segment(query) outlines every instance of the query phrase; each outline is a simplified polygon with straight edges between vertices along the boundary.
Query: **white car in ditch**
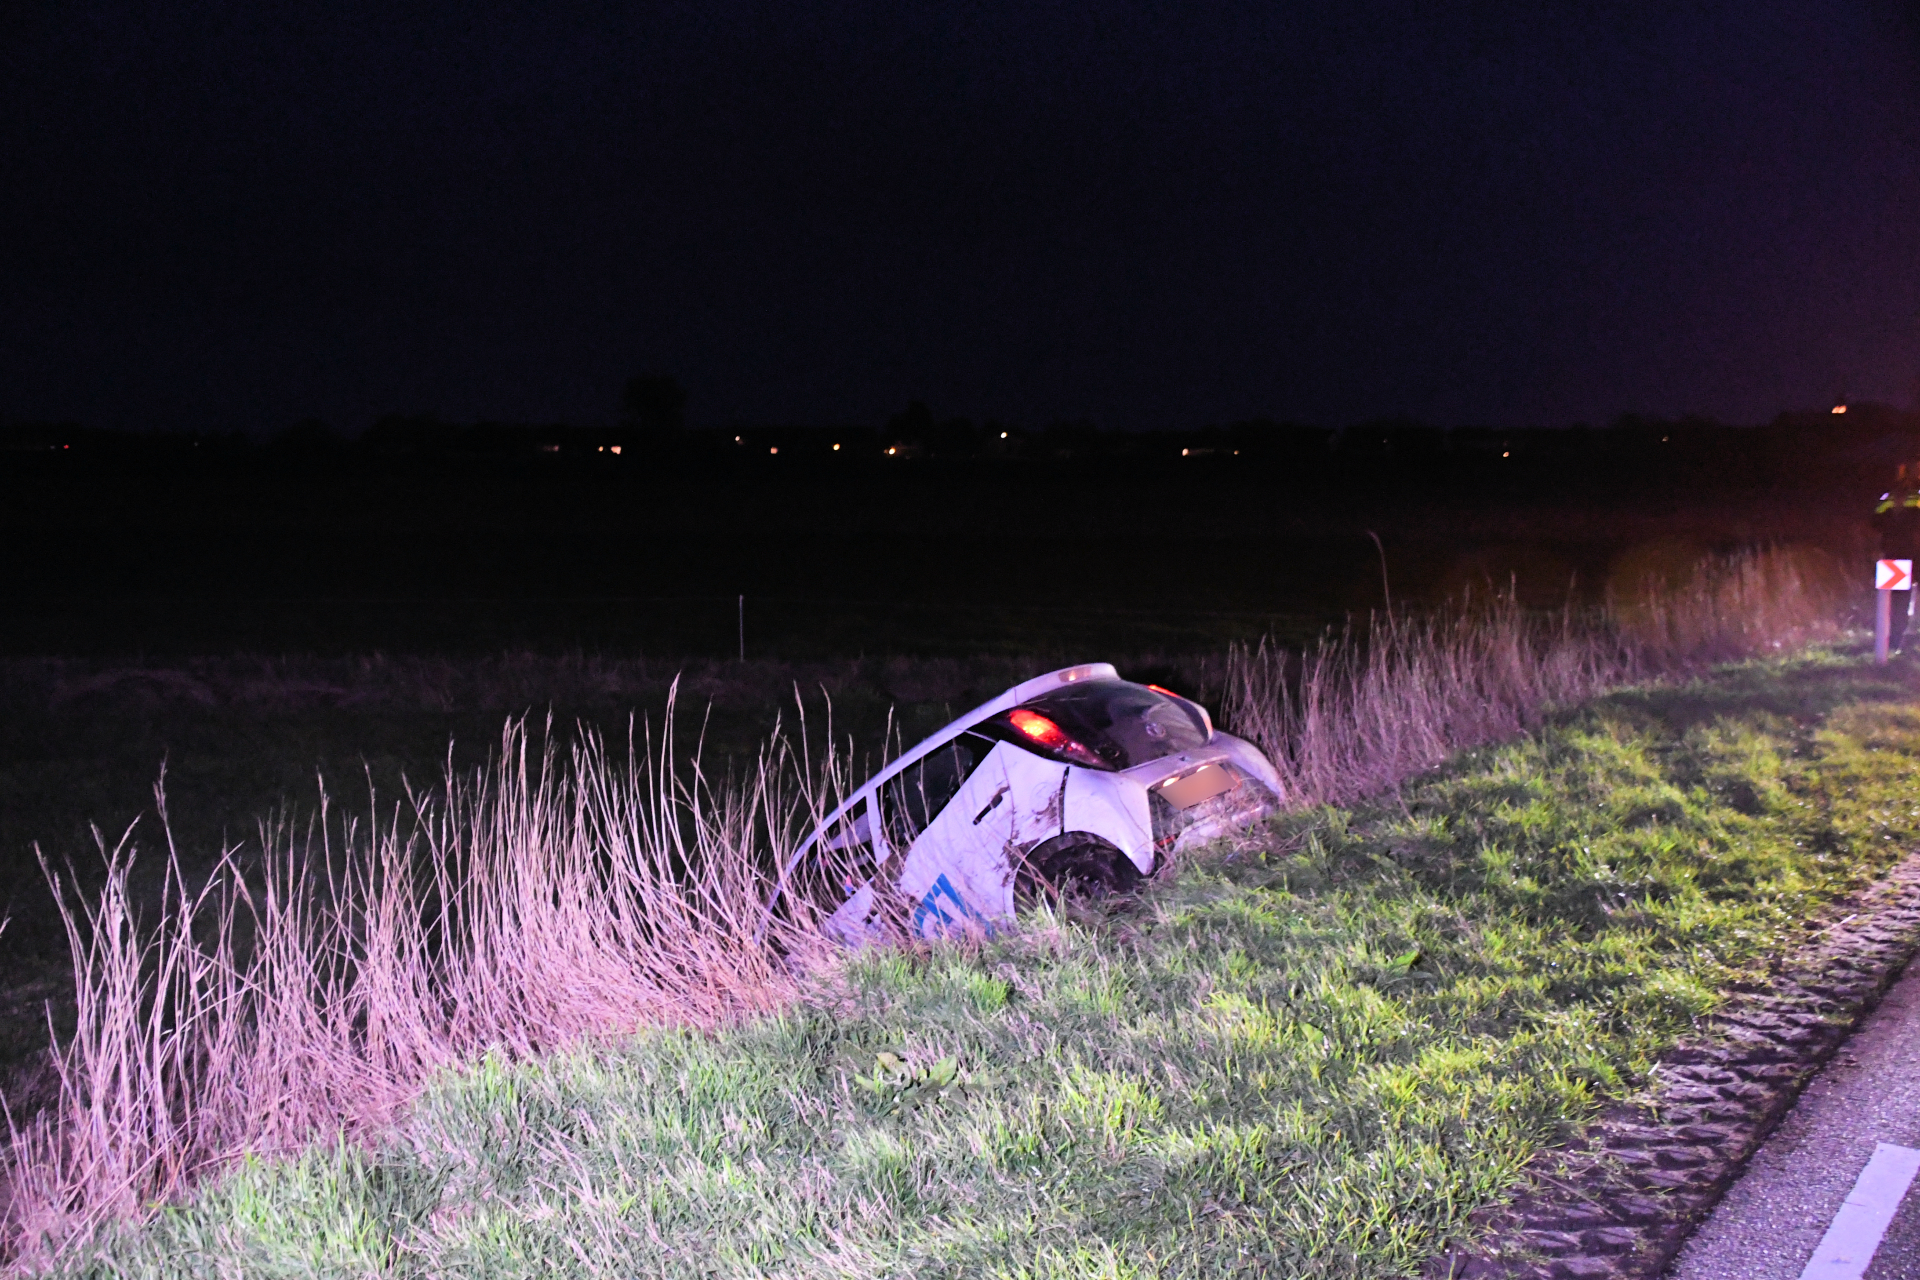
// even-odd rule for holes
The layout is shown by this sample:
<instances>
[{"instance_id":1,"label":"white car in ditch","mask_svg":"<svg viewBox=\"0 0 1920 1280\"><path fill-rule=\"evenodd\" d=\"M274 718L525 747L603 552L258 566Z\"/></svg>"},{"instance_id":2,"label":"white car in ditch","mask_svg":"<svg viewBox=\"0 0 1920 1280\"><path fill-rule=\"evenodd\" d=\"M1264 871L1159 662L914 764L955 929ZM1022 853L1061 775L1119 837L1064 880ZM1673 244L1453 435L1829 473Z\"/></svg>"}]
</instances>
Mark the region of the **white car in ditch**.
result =
<instances>
[{"instance_id":1,"label":"white car in ditch","mask_svg":"<svg viewBox=\"0 0 1920 1280\"><path fill-rule=\"evenodd\" d=\"M1026 681L961 717L905 753L831 812L781 869L768 909L776 909L782 894L804 894L829 910L825 931L845 944L858 945L881 929L889 913L911 933L926 938L954 928L984 928L1013 914L1017 897L1035 890L1124 892L1155 871L1168 854L1205 841L1275 810L1284 794L1275 768L1254 745L1215 728L1204 708L1161 687L1123 681L1111 664L1069 667Z\"/></svg>"}]
</instances>

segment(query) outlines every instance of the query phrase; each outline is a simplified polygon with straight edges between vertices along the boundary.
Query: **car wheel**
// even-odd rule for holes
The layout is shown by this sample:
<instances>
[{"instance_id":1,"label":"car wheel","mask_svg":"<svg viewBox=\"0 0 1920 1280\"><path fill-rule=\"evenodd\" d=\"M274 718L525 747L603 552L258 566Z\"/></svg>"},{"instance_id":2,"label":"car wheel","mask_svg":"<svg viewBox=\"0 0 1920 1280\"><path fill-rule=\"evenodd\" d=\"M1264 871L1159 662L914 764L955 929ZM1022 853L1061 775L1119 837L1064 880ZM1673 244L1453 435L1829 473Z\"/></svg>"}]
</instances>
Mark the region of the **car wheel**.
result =
<instances>
[{"instance_id":1,"label":"car wheel","mask_svg":"<svg viewBox=\"0 0 1920 1280\"><path fill-rule=\"evenodd\" d=\"M1138 886L1141 876L1136 866L1118 848L1102 838L1088 833L1067 833L1044 842L1028 852L1017 878L1016 891L1027 897L1102 899L1129 894Z\"/></svg>"}]
</instances>

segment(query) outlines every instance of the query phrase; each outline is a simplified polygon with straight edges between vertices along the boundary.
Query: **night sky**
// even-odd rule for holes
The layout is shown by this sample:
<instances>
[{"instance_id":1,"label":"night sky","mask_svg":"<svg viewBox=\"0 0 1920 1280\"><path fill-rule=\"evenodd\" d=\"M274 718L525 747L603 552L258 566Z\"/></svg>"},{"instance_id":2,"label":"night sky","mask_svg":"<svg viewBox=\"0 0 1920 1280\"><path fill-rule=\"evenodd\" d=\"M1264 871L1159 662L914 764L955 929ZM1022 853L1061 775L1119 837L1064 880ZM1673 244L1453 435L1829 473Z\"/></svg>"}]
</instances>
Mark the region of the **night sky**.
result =
<instances>
[{"instance_id":1,"label":"night sky","mask_svg":"<svg viewBox=\"0 0 1920 1280\"><path fill-rule=\"evenodd\" d=\"M386 411L455 419L612 422L626 377L662 371L687 384L693 424L877 422L917 397L943 415L1148 428L1267 416L1329 425L1402 414L1442 425L1601 423L1624 411L1756 421L1837 396L1911 403L1920 373L1920 26L1908 6L1871 0L1599 5L1330 3L856 5L819 3L657 5L148 4L117 0L18 0L0 10L0 421L75 419L95 426L270 431L312 415L352 434Z\"/></svg>"}]
</instances>

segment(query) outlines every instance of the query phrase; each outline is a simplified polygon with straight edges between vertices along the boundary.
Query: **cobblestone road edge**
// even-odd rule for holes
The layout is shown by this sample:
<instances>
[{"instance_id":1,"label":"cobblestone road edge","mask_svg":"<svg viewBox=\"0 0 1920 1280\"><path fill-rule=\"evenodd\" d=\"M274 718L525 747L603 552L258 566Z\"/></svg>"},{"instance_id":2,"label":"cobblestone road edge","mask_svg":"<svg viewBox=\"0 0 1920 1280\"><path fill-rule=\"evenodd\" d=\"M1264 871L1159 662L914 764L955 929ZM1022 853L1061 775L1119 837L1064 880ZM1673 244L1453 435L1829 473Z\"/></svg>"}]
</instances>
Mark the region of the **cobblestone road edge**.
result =
<instances>
[{"instance_id":1,"label":"cobblestone road edge","mask_svg":"<svg viewBox=\"0 0 1920 1280\"><path fill-rule=\"evenodd\" d=\"M1920 853L1914 853L1872 886L1841 905L1782 964L1766 987L1738 988L1702 1032L1681 1042L1657 1064L1646 1096L1608 1108L1574 1143L1541 1154L1515 1198L1474 1217L1480 1232L1472 1243L1443 1252L1425 1269L1427 1280L1644 1280L1656 1279L1812 1079L1877 1002L1920 946Z\"/></svg>"}]
</instances>

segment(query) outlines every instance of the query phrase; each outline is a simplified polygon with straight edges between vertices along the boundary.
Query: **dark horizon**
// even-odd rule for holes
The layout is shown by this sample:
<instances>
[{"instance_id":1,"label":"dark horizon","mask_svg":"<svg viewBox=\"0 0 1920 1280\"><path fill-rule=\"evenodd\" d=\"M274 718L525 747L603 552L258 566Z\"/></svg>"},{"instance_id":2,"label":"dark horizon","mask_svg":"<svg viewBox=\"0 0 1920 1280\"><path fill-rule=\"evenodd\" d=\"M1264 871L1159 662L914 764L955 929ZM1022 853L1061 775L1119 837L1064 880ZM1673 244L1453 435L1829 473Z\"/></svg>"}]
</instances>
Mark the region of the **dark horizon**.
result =
<instances>
[{"instance_id":1,"label":"dark horizon","mask_svg":"<svg viewBox=\"0 0 1920 1280\"><path fill-rule=\"evenodd\" d=\"M1920 200L1920 25L1891 0L1716 5L1598 17L1585 6L1231 5L1187 15L1140 3L1100 10L845 4L807 9L217 6L189 13L132 0L87 8L31 4L0 20L0 421L269 433L311 416L350 434L386 413L475 420L611 423L635 374L672 374L688 389L687 422L882 422L913 399L973 421L1182 427L1263 417L1333 426L1393 418L1499 427L1610 421L1623 413L1755 422L1843 397L1909 406L1920 383L1920 261L1910 246Z\"/></svg>"},{"instance_id":2,"label":"dark horizon","mask_svg":"<svg viewBox=\"0 0 1920 1280\"><path fill-rule=\"evenodd\" d=\"M380 438L427 433L445 443L463 435L524 444L548 438L582 444L594 441L680 441L688 445L742 432L771 441L785 436L921 442L928 436L1006 437L1036 441L1052 438L1103 439L1163 438L1174 442L1224 434L1279 434L1325 439L1331 448L1344 439L1376 432L1453 440L1570 435L1620 436L1670 431L1690 435L1786 433L1798 442L1829 434L1856 451L1871 439L1889 447L1895 438L1920 446L1920 408L1853 399L1839 407L1792 407L1755 421L1728 421L1690 412L1667 417L1624 412L1605 422L1524 423L1506 426L1469 422L1441 424L1400 416L1327 424L1259 415L1237 420L1111 427L1084 417L1028 422L947 415L919 401L870 422L781 420L649 425L629 415L608 415L589 421L542 420L520 421L491 417L457 420L432 413L384 413L360 424L339 424L311 415L257 427L216 430L188 426L124 427L100 426L73 418L0 420L0 451L61 447L61 442L227 443L247 449L266 447L306 449L363 445Z\"/></svg>"}]
</instances>

